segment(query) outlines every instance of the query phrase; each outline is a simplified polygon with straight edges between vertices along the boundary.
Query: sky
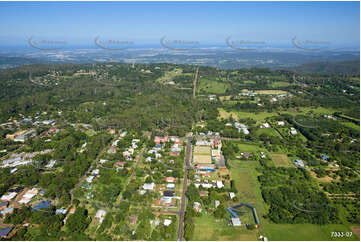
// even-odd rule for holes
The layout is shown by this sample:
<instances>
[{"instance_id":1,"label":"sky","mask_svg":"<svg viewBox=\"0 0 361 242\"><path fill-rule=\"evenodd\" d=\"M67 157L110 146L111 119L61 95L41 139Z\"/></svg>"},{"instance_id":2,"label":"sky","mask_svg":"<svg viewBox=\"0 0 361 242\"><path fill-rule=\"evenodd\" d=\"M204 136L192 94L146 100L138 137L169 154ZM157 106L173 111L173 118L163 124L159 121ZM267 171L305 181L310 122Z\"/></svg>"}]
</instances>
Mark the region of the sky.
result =
<instances>
[{"instance_id":1,"label":"sky","mask_svg":"<svg viewBox=\"0 0 361 242\"><path fill-rule=\"evenodd\" d=\"M26 44L30 37L41 39L64 40L71 44L89 44L94 42L94 38L99 36L103 39L111 40L133 41L137 43L158 43L163 36L170 40L198 41L203 44L224 43L225 39L231 35L234 40L261 41L280 44L289 43L293 37L304 40L326 41L335 45L354 46L359 47L360 39L360 7L359 2L0 2L0 46Z\"/></svg>"}]
</instances>

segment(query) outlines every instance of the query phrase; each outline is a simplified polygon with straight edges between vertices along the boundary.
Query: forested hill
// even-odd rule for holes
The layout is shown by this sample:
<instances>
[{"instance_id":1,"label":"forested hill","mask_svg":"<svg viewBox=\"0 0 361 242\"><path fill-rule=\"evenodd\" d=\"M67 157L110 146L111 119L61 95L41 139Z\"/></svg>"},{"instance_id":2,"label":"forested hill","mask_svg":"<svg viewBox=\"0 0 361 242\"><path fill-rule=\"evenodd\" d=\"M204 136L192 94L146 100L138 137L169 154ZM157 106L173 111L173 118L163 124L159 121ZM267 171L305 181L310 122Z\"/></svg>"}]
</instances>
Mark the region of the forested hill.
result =
<instances>
[{"instance_id":1,"label":"forested hill","mask_svg":"<svg viewBox=\"0 0 361 242\"><path fill-rule=\"evenodd\" d=\"M304 64L296 67L291 68L289 69L300 73L310 73L331 74L341 74L345 73L352 74L359 74L360 72L360 62L361 61L358 60L354 61L332 62L321 62Z\"/></svg>"}]
</instances>

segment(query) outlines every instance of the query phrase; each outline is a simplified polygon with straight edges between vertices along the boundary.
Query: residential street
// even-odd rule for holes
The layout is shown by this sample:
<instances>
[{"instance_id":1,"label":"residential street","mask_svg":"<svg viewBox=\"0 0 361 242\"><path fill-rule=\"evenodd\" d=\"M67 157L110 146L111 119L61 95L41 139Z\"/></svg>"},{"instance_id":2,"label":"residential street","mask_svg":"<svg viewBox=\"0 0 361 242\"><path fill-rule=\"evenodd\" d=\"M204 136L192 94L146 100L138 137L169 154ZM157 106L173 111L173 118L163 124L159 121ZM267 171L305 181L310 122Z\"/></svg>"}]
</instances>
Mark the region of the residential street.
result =
<instances>
[{"instance_id":1,"label":"residential street","mask_svg":"<svg viewBox=\"0 0 361 242\"><path fill-rule=\"evenodd\" d=\"M187 182L188 170L190 167L190 161L191 157L192 145L191 140L192 142L193 137L187 137L187 147L185 160L186 164L184 176L183 189L181 201L181 207L179 213L179 220L178 235L177 240L180 241L183 239L184 216L186 203L186 195L185 195L187 187Z\"/></svg>"}]
</instances>

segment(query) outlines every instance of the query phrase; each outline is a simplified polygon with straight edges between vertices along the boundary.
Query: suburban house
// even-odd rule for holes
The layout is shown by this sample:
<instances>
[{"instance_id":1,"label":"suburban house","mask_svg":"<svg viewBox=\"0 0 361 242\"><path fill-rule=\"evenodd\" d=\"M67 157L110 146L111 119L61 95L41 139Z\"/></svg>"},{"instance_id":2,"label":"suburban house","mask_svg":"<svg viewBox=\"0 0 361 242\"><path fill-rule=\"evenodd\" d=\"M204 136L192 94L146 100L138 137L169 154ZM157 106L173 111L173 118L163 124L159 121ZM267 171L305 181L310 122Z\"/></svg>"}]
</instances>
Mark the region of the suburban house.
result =
<instances>
[{"instance_id":1,"label":"suburban house","mask_svg":"<svg viewBox=\"0 0 361 242\"><path fill-rule=\"evenodd\" d=\"M296 135L297 133L296 129L293 127L292 126L290 131L292 135Z\"/></svg>"},{"instance_id":2,"label":"suburban house","mask_svg":"<svg viewBox=\"0 0 361 242\"><path fill-rule=\"evenodd\" d=\"M156 136L154 139L154 141L156 144L168 142L169 141L169 137L168 136L162 137L164 138Z\"/></svg>"},{"instance_id":3,"label":"suburban house","mask_svg":"<svg viewBox=\"0 0 361 242\"><path fill-rule=\"evenodd\" d=\"M213 164L200 164L197 166L198 170L203 171L209 171L207 172L211 171L214 171L215 169L215 165Z\"/></svg>"},{"instance_id":4,"label":"suburban house","mask_svg":"<svg viewBox=\"0 0 361 242\"><path fill-rule=\"evenodd\" d=\"M175 189L175 184L174 183L170 183L168 184L167 184L166 188L169 189Z\"/></svg>"},{"instance_id":5,"label":"suburban house","mask_svg":"<svg viewBox=\"0 0 361 242\"><path fill-rule=\"evenodd\" d=\"M241 226L241 222L239 218L232 218L231 221L232 225L235 226Z\"/></svg>"},{"instance_id":6,"label":"suburban house","mask_svg":"<svg viewBox=\"0 0 361 242\"><path fill-rule=\"evenodd\" d=\"M17 195L17 193L15 192L11 192L7 194L4 194L0 199L0 200L5 201L9 201L16 197Z\"/></svg>"},{"instance_id":7,"label":"suburban house","mask_svg":"<svg viewBox=\"0 0 361 242\"><path fill-rule=\"evenodd\" d=\"M301 160L296 159L294 162L294 165L298 167L303 168L305 167L304 162Z\"/></svg>"},{"instance_id":8,"label":"suburban house","mask_svg":"<svg viewBox=\"0 0 361 242\"><path fill-rule=\"evenodd\" d=\"M170 198L174 197L174 193L176 192L172 191L169 191L167 190L163 192L163 196L166 197L170 197Z\"/></svg>"},{"instance_id":9,"label":"suburban house","mask_svg":"<svg viewBox=\"0 0 361 242\"><path fill-rule=\"evenodd\" d=\"M0 238L4 239L7 238L7 237L11 231L12 231L14 227L8 227L0 229Z\"/></svg>"},{"instance_id":10,"label":"suburban house","mask_svg":"<svg viewBox=\"0 0 361 242\"><path fill-rule=\"evenodd\" d=\"M176 178L172 177L167 177L165 178L166 182L170 183L174 183L176 180Z\"/></svg>"},{"instance_id":11,"label":"suburban house","mask_svg":"<svg viewBox=\"0 0 361 242\"><path fill-rule=\"evenodd\" d=\"M322 160L329 161L329 156L323 154L320 156Z\"/></svg>"},{"instance_id":12,"label":"suburban house","mask_svg":"<svg viewBox=\"0 0 361 242\"><path fill-rule=\"evenodd\" d=\"M32 211L37 211L41 209L45 209L49 207L50 207L51 203L49 200L45 200L47 201L42 201L37 204L37 205L32 208Z\"/></svg>"},{"instance_id":13,"label":"suburban house","mask_svg":"<svg viewBox=\"0 0 361 242\"><path fill-rule=\"evenodd\" d=\"M14 210L14 208L12 207L8 207L0 211L0 215L2 216L6 216L7 214L11 214Z\"/></svg>"},{"instance_id":14,"label":"suburban house","mask_svg":"<svg viewBox=\"0 0 361 242\"><path fill-rule=\"evenodd\" d=\"M7 201L3 202L0 202L0 209L2 209L7 208L7 207L9 204L9 202Z\"/></svg>"},{"instance_id":15,"label":"suburban house","mask_svg":"<svg viewBox=\"0 0 361 242\"><path fill-rule=\"evenodd\" d=\"M168 226L173 222L169 219L165 219L163 224L165 225L163 226Z\"/></svg>"},{"instance_id":16,"label":"suburban house","mask_svg":"<svg viewBox=\"0 0 361 242\"><path fill-rule=\"evenodd\" d=\"M89 183L91 183L93 181L94 177L95 176L90 176L85 180Z\"/></svg>"},{"instance_id":17,"label":"suburban house","mask_svg":"<svg viewBox=\"0 0 361 242\"><path fill-rule=\"evenodd\" d=\"M147 183L143 185L143 189L146 190L154 190L155 184L153 183Z\"/></svg>"},{"instance_id":18,"label":"suburban house","mask_svg":"<svg viewBox=\"0 0 361 242\"><path fill-rule=\"evenodd\" d=\"M279 126L284 126L285 124L285 122L283 121L278 121L277 124Z\"/></svg>"},{"instance_id":19,"label":"suburban house","mask_svg":"<svg viewBox=\"0 0 361 242\"><path fill-rule=\"evenodd\" d=\"M106 215L106 211L102 209L99 209L96 214L95 217L95 219L99 221L99 223L102 223Z\"/></svg>"}]
</instances>

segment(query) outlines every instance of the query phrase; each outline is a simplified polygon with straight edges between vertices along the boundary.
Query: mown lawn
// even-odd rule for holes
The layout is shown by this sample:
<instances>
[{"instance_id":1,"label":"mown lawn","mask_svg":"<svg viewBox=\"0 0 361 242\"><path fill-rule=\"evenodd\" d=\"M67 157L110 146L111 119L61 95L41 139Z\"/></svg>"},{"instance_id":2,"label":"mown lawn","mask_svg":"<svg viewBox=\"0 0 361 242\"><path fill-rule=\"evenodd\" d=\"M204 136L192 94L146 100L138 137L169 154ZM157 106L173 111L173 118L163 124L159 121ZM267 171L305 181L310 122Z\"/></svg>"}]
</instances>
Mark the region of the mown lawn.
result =
<instances>
[{"instance_id":1,"label":"mown lawn","mask_svg":"<svg viewBox=\"0 0 361 242\"><path fill-rule=\"evenodd\" d=\"M240 152L252 152L263 151L267 151L263 148L259 147L259 145L255 144L241 143L237 143L238 146L240 150Z\"/></svg>"},{"instance_id":2,"label":"mown lawn","mask_svg":"<svg viewBox=\"0 0 361 242\"><path fill-rule=\"evenodd\" d=\"M292 85L291 83L282 81L277 81L279 82L274 82L271 84L272 88L284 87Z\"/></svg>"},{"instance_id":3,"label":"mown lawn","mask_svg":"<svg viewBox=\"0 0 361 242\"><path fill-rule=\"evenodd\" d=\"M351 230L348 226L342 225L323 225L323 226L312 224L267 224L264 228L264 234L269 240L288 241L326 241L335 240L342 241L359 240L354 234L352 237L346 238L347 237L339 238L331 237L331 232L350 232Z\"/></svg>"},{"instance_id":4,"label":"mown lawn","mask_svg":"<svg viewBox=\"0 0 361 242\"><path fill-rule=\"evenodd\" d=\"M286 154L281 154L271 153L270 155L272 159L275 164L276 167L292 167L291 162L287 156Z\"/></svg>"},{"instance_id":5,"label":"mown lawn","mask_svg":"<svg viewBox=\"0 0 361 242\"><path fill-rule=\"evenodd\" d=\"M256 132L257 135L266 134L270 136L278 136L276 132L275 133L274 129L270 128L260 128L262 129L258 129Z\"/></svg>"},{"instance_id":6,"label":"mown lawn","mask_svg":"<svg viewBox=\"0 0 361 242\"><path fill-rule=\"evenodd\" d=\"M227 84L223 82L219 82L214 80L204 79L206 78L201 78L199 81L198 92L203 92L211 94L220 94L225 93L226 90L228 86Z\"/></svg>"},{"instance_id":7,"label":"mown lawn","mask_svg":"<svg viewBox=\"0 0 361 242\"><path fill-rule=\"evenodd\" d=\"M194 224L195 228L192 240L199 241L219 241L223 240L230 241L249 241L249 240L253 241L257 240L257 231L255 230L251 231L246 229L245 226L237 227L229 226L225 220L220 220L222 221L217 222L213 215L208 214L204 214L200 217L196 217Z\"/></svg>"}]
</instances>

